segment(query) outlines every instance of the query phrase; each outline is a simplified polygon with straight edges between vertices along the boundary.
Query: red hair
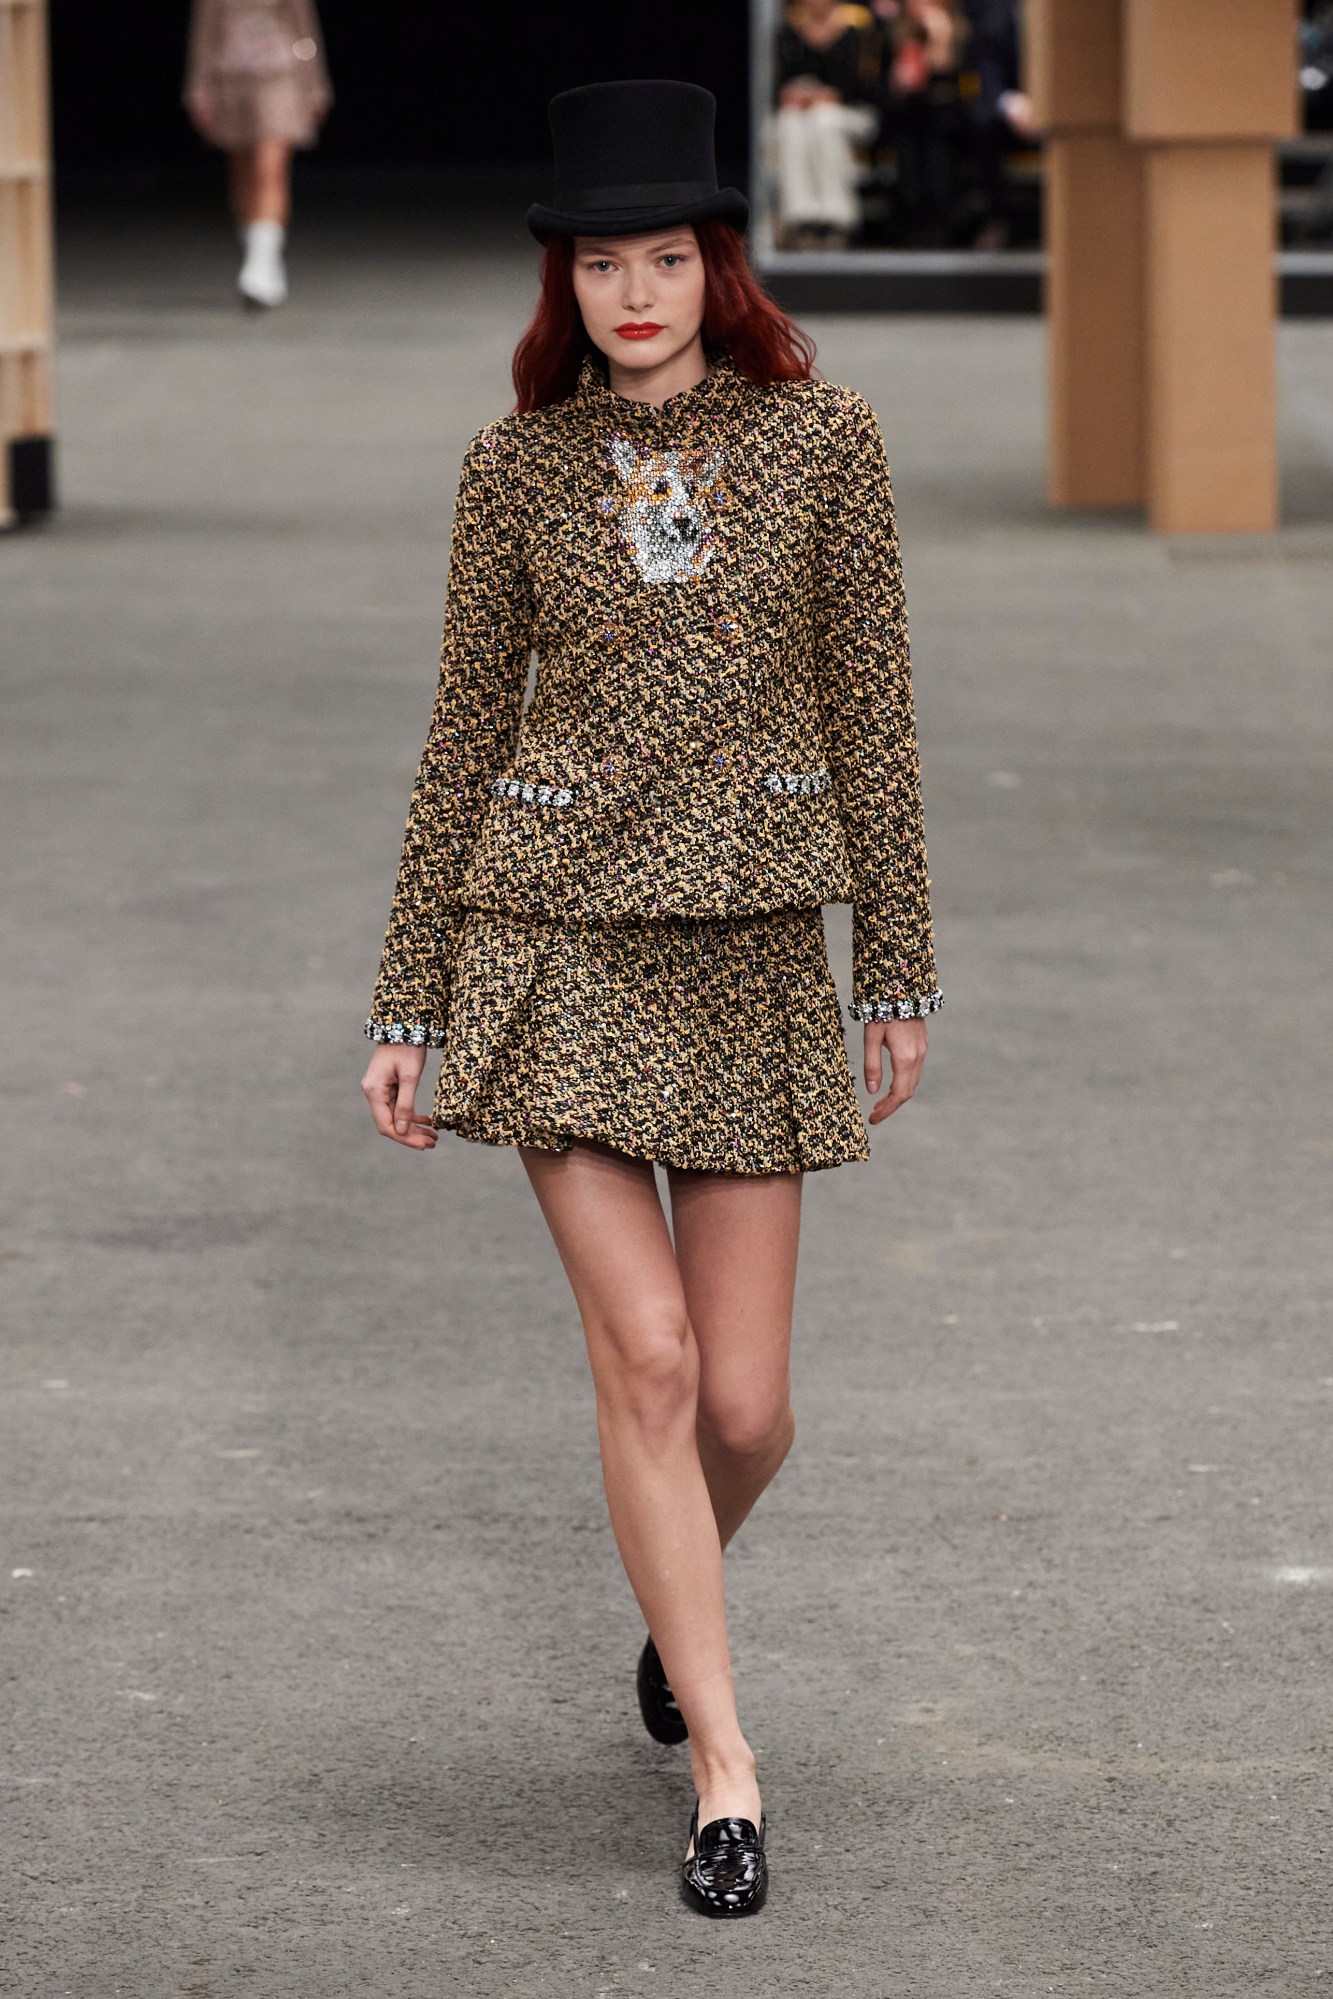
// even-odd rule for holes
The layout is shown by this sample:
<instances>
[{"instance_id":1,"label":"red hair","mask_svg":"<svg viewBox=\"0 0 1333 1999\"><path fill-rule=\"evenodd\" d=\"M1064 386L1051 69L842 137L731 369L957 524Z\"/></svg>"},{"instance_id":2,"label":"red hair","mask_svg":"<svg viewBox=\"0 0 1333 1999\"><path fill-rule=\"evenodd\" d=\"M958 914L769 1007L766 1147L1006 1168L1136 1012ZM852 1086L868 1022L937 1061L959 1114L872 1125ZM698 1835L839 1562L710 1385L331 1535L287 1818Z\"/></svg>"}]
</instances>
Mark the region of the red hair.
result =
<instances>
[{"instance_id":1,"label":"red hair","mask_svg":"<svg viewBox=\"0 0 1333 1999\"><path fill-rule=\"evenodd\" d=\"M816 343L762 290L747 261L743 237L732 225L714 217L693 223L705 269L705 305L701 331L706 352L726 351L740 372L760 383L811 378ZM540 298L533 318L516 347L512 364L517 413L526 413L565 398L574 390L583 357L595 350L583 324L573 285L574 237L559 232L547 240L540 268Z\"/></svg>"}]
</instances>

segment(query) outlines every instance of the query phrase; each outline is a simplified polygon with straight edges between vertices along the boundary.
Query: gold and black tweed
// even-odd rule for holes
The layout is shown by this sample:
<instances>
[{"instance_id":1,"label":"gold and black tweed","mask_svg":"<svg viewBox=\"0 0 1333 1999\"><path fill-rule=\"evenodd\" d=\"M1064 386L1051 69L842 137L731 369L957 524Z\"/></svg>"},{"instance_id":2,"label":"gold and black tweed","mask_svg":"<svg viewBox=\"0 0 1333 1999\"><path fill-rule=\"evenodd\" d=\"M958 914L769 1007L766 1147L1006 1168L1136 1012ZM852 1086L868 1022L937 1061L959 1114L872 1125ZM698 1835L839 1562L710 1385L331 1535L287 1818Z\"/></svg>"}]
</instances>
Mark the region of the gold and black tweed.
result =
<instances>
[{"instance_id":1,"label":"gold and black tweed","mask_svg":"<svg viewBox=\"0 0 1333 1999\"><path fill-rule=\"evenodd\" d=\"M601 1140L633 1155L692 1170L740 1173L805 1172L870 1157L867 1133L845 1051L836 989L828 967L821 912L816 907L721 918L656 917L613 924L544 923L468 910L463 917L455 949L449 1027L444 1039L433 1121L469 1139L563 1149L576 1137Z\"/></svg>"},{"instance_id":2,"label":"gold and black tweed","mask_svg":"<svg viewBox=\"0 0 1333 1999\"><path fill-rule=\"evenodd\" d=\"M642 1155L763 1172L869 1156L824 949L820 904L853 903L853 1018L911 1018L938 1007L905 606L889 469L876 416L859 393L827 382L753 383L722 353L702 381L656 407L612 392L600 356L585 359L575 392L559 404L484 425L465 452L454 519L439 685L413 795L367 1034L445 1050L434 1122L489 1141L560 1144L600 1133ZM669 1019L680 1047L672 1058L650 1022ZM787 1084L758 1083L765 1063L786 1072ZM538 667L531 704L523 700L533 650ZM634 1069L635 1035L656 1050Z\"/></svg>"}]
</instances>

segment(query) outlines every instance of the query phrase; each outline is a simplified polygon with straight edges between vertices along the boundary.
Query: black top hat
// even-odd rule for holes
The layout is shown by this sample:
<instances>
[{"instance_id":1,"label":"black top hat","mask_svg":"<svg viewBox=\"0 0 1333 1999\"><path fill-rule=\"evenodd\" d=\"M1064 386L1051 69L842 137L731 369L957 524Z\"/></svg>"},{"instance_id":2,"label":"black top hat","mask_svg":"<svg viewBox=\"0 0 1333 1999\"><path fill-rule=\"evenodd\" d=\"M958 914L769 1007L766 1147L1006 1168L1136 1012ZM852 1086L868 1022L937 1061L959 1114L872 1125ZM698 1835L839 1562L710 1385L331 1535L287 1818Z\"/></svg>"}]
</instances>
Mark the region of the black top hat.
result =
<instances>
[{"instance_id":1,"label":"black top hat","mask_svg":"<svg viewBox=\"0 0 1333 1999\"><path fill-rule=\"evenodd\" d=\"M749 216L748 200L738 188L718 188L714 149L715 96L702 86L674 80L628 80L597 83L560 92L549 101L548 114L554 146L555 190L551 206L535 203L527 210L526 224L540 242L557 233L623 235L715 216L744 231Z\"/></svg>"}]
</instances>

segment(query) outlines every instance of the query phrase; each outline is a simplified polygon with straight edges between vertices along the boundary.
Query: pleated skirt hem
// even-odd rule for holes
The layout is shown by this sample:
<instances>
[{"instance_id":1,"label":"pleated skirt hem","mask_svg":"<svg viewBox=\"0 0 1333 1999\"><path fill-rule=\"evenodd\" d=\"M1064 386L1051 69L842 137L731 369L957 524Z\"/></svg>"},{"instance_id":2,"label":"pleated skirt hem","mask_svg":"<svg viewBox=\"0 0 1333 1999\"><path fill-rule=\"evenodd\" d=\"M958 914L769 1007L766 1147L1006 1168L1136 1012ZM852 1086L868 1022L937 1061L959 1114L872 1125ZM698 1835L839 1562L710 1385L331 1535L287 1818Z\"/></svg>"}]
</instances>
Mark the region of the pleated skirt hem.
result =
<instances>
[{"instance_id":1,"label":"pleated skirt hem","mask_svg":"<svg viewBox=\"0 0 1333 1999\"><path fill-rule=\"evenodd\" d=\"M685 1171L757 1175L782 1172L811 1172L870 1158L868 1145L863 1151L840 1151L825 1157L803 1151L793 1155L789 1164L779 1164L775 1154L767 1154L762 1162L748 1162L735 1156L696 1152L687 1153L664 1142L647 1141L613 1126L573 1130L568 1125L559 1131L514 1126L507 1130L494 1120L454 1122L436 1117L432 1121L436 1129L450 1131L467 1141L497 1146L528 1146L543 1150L566 1151L577 1141L607 1145L628 1156Z\"/></svg>"},{"instance_id":2,"label":"pleated skirt hem","mask_svg":"<svg viewBox=\"0 0 1333 1999\"><path fill-rule=\"evenodd\" d=\"M432 1123L469 1141L563 1151L579 1140L600 1142L634 1157L690 1171L749 1174L816 1171L871 1158L868 1135L848 1060L837 993L827 960L821 910L817 906L731 918L664 917L613 924L552 924L465 910L455 946L449 1012Z\"/></svg>"}]
</instances>

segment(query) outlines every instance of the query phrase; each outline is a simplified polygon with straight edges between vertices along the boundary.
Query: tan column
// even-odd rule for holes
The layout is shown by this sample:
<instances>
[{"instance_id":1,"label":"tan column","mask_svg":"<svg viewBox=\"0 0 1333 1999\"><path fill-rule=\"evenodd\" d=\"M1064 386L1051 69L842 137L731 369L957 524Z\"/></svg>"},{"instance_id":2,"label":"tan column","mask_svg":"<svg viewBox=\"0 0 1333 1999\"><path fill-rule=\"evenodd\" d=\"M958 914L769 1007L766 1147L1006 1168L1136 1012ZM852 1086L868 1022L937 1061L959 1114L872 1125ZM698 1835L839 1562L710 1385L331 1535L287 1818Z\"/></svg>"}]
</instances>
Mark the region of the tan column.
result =
<instances>
[{"instance_id":1,"label":"tan column","mask_svg":"<svg viewBox=\"0 0 1333 1999\"><path fill-rule=\"evenodd\" d=\"M1262 532L1275 528L1278 517L1275 402L1276 226L1273 144L1296 125L1296 0L1124 0L1125 131L1144 148L1147 224L1145 329L1148 360L1147 493L1150 525L1164 532Z\"/></svg>"},{"instance_id":2,"label":"tan column","mask_svg":"<svg viewBox=\"0 0 1333 1999\"><path fill-rule=\"evenodd\" d=\"M1142 175L1138 152L1111 131L1058 134L1048 140L1047 203L1048 436L1047 491L1052 504L1085 507L1135 505L1145 500L1144 422Z\"/></svg>"},{"instance_id":3,"label":"tan column","mask_svg":"<svg viewBox=\"0 0 1333 1999\"><path fill-rule=\"evenodd\" d=\"M52 240L50 198L47 49L44 0L0 0L0 526L12 525L21 512L41 513L50 503L52 428Z\"/></svg>"},{"instance_id":4,"label":"tan column","mask_svg":"<svg viewBox=\"0 0 1333 1999\"><path fill-rule=\"evenodd\" d=\"M1143 196L1140 154L1121 134L1120 57L1122 25L1120 0L1031 0L1025 18L1027 82L1047 140L1045 172L1048 364L1048 495L1053 505L1106 506L1134 504L1144 500Z\"/></svg>"},{"instance_id":5,"label":"tan column","mask_svg":"<svg viewBox=\"0 0 1333 1999\"><path fill-rule=\"evenodd\" d=\"M1196 144L1147 148L1149 235L1147 336L1149 425L1147 494L1150 526L1164 532L1266 532L1278 524L1275 333L1277 279L1273 264L1275 196L1272 146Z\"/></svg>"}]
</instances>

